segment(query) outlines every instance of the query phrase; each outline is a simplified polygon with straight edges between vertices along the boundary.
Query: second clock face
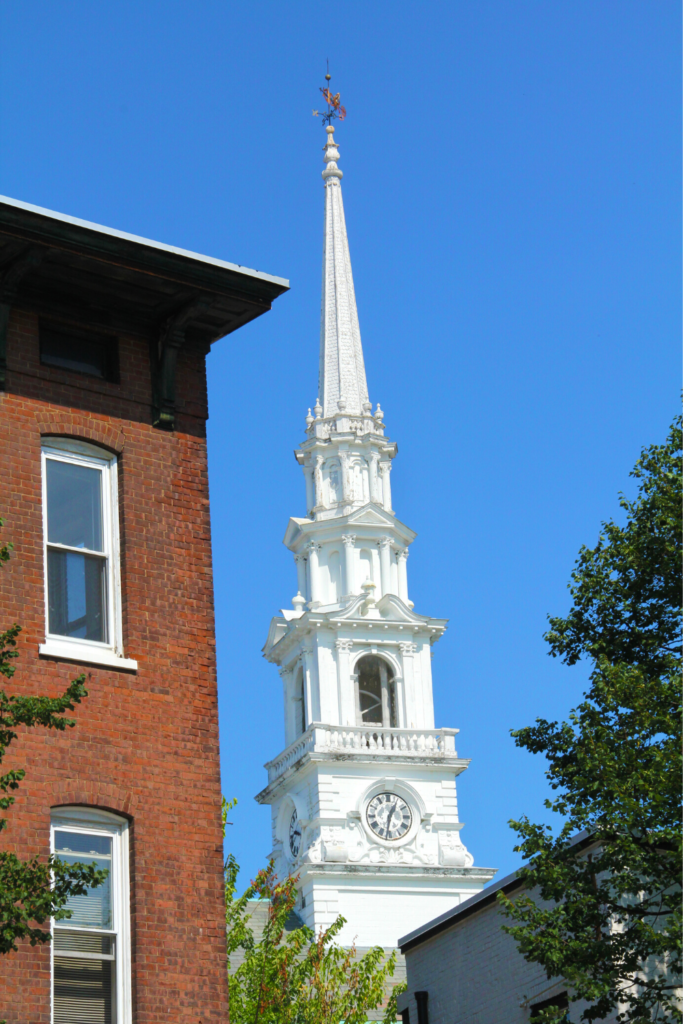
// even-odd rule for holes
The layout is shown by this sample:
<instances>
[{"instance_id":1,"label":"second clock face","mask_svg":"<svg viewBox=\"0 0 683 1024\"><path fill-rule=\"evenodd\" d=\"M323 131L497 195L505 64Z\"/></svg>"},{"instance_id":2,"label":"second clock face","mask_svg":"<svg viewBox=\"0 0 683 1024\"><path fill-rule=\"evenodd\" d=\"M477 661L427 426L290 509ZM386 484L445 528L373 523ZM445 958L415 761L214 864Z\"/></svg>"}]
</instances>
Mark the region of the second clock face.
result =
<instances>
[{"instance_id":1,"label":"second clock face","mask_svg":"<svg viewBox=\"0 0 683 1024\"><path fill-rule=\"evenodd\" d=\"M295 809L290 820L289 831L289 843L291 854L295 858L299 855L302 833L301 826L299 822L296 810Z\"/></svg>"},{"instance_id":2,"label":"second clock face","mask_svg":"<svg viewBox=\"0 0 683 1024\"><path fill-rule=\"evenodd\" d=\"M385 792L374 797L367 806L367 821L370 828L377 836L385 840L394 841L405 836L411 827L412 821L412 813L407 803L395 793Z\"/></svg>"}]
</instances>

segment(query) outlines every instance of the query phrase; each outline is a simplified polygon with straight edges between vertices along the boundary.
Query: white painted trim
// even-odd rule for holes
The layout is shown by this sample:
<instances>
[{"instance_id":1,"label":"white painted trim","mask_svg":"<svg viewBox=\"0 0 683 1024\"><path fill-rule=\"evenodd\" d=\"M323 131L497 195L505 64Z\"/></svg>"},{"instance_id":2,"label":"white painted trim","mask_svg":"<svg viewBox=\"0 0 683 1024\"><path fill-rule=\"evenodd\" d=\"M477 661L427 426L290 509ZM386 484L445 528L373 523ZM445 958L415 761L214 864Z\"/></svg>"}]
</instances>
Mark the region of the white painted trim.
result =
<instances>
[{"instance_id":1,"label":"white painted trim","mask_svg":"<svg viewBox=\"0 0 683 1024\"><path fill-rule=\"evenodd\" d=\"M39 656L55 658L63 660L87 664L94 664L126 671L137 671L139 663L135 660L119 657L108 648L90 642L84 641L78 644L76 640L54 640L50 639L39 645Z\"/></svg>"},{"instance_id":2,"label":"white painted trim","mask_svg":"<svg viewBox=\"0 0 683 1024\"><path fill-rule=\"evenodd\" d=\"M43 546L46 641L38 647L40 655L133 671L137 670L137 661L124 658L122 628L117 456L86 442L52 436L45 439L42 446ZM108 641L103 643L49 633L49 626L47 497L46 466L48 458L99 469L102 475L103 555L107 560L106 612Z\"/></svg>"},{"instance_id":3,"label":"white painted trim","mask_svg":"<svg viewBox=\"0 0 683 1024\"><path fill-rule=\"evenodd\" d=\"M116 1024L132 1024L131 950L130 931L129 827L127 819L97 808L81 807L55 807L51 816L50 849L54 853L55 847L54 834L56 829L67 828L71 831L89 834L98 834L112 837L112 890L113 930L101 929L103 933L116 935L116 1005L115 1018ZM54 956L51 960L51 992L54 993ZM54 1020L54 1003L52 994L51 999L51 1020ZM68 922L58 924L59 928L69 928ZM56 923L52 920L52 932Z\"/></svg>"}]
</instances>

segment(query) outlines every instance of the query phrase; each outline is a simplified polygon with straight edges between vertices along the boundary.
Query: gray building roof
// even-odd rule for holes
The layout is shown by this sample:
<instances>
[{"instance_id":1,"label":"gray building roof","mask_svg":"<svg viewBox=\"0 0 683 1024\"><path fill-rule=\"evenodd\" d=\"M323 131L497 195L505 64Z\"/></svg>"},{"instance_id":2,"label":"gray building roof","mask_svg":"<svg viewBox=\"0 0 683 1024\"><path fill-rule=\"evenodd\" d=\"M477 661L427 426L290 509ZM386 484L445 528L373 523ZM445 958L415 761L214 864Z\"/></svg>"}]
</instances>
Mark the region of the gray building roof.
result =
<instances>
[{"instance_id":1,"label":"gray building roof","mask_svg":"<svg viewBox=\"0 0 683 1024\"><path fill-rule=\"evenodd\" d=\"M482 910L493 902L500 891L507 893L525 884L519 876L519 871L515 871L495 883L488 886L472 897L403 937L399 939L399 948L403 954L469 916ZM580 844L590 843L591 835L586 831L581 831L571 838L566 848L570 849Z\"/></svg>"}]
</instances>

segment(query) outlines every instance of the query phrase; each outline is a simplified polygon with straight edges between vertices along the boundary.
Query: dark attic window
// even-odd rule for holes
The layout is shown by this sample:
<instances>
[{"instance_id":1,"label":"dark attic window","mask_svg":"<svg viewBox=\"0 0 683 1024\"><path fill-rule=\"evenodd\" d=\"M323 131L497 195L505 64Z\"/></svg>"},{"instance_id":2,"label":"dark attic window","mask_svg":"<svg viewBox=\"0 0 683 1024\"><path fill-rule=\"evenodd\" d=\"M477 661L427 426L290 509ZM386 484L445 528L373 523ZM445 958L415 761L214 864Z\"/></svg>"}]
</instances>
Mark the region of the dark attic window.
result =
<instances>
[{"instance_id":1,"label":"dark attic window","mask_svg":"<svg viewBox=\"0 0 683 1024\"><path fill-rule=\"evenodd\" d=\"M69 370L115 383L119 381L118 364L118 340L115 336L68 325L41 321L40 326L40 359L43 364Z\"/></svg>"},{"instance_id":2,"label":"dark attic window","mask_svg":"<svg viewBox=\"0 0 683 1024\"><path fill-rule=\"evenodd\" d=\"M566 991L531 1005L530 1010L530 1020L533 1024L537 1014L546 1009L557 1009L566 1011L564 1015L560 1020L569 1023L569 1013L568 1015L569 1006L568 997Z\"/></svg>"}]
</instances>

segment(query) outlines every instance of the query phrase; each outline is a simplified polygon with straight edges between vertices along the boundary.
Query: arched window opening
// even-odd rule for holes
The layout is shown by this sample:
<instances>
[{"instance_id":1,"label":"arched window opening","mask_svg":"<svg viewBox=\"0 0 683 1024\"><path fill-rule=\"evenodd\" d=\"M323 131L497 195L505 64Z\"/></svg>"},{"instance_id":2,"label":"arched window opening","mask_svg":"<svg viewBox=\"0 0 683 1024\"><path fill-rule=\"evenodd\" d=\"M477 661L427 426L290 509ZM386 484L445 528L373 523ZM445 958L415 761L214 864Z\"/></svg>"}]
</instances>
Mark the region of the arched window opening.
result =
<instances>
[{"instance_id":1,"label":"arched window opening","mask_svg":"<svg viewBox=\"0 0 683 1024\"><path fill-rule=\"evenodd\" d=\"M305 709L303 669L299 668L296 676L294 689L295 721L296 736L300 735L304 732L306 727L305 720Z\"/></svg>"},{"instance_id":2,"label":"arched window opening","mask_svg":"<svg viewBox=\"0 0 683 1024\"><path fill-rule=\"evenodd\" d=\"M359 660L356 667L357 710L359 724L371 724L389 728L397 728L398 722L395 680L390 666L381 658L375 655L366 655Z\"/></svg>"},{"instance_id":3,"label":"arched window opening","mask_svg":"<svg viewBox=\"0 0 683 1024\"><path fill-rule=\"evenodd\" d=\"M325 468L327 477L328 505L332 505L341 502L343 498L342 491L341 467L339 461L335 459L325 463Z\"/></svg>"},{"instance_id":4,"label":"arched window opening","mask_svg":"<svg viewBox=\"0 0 683 1024\"><path fill-rule=\"evenodd\" d=\"M106 872L106 876L99 886L86 887L83 893L69 898L65 906L71 917L52 922L52 1009L54 1022L98 1022L116 1024L131 1020L130 991L130 946L128 838L128 823L117 815L96 808L76 807L59 807L52 810L52 852L65 864L89 863Z\"/></svg>"},{"instance_id":5,"label":"arched window opening","mask_svg":"<svg viewBox=\"0 0 683 1024\"><path fill-rule=\"evenodd\" d=\"M369 474L367 461L359 457L356 457L351 460L351 467L353 483L353 496L355 501L359 501L365 504L369 501Z\"/></svg>"},{"instance_id":6,"label":"arched window opening","mask_svg":"<svg viewBox=\"0 0 683 1024\"><path fill-rule=\"evenodd\" d=\"M374 578L373 571L373 567L372 552L365 548L361 549L359 558L360 562L360 570L358 578L358 582L359 586L368 580L372 582Z\"/></svg>"}]
</instances>

